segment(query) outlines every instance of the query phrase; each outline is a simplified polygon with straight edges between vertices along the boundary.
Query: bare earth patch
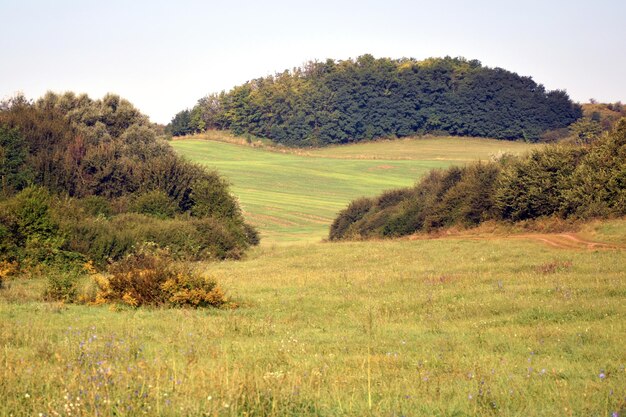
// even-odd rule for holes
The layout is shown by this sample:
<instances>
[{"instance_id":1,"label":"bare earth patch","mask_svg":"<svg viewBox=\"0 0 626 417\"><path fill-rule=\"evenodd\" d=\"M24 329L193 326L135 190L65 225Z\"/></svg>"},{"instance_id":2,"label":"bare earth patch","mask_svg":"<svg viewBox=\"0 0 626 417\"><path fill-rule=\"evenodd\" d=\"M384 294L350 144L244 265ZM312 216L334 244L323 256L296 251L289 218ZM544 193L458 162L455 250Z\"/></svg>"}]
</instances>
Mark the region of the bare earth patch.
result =
<instances>
[{"instance_id":1,"label":"bare earth patch","mask_svg":"<svg viewBox=\"0 0 626 417\"><path fill-rule=\"evenodd\" d=\"M626 249L626 246L614 243L603 242L587 240L572 232L564 233L531 233L504 235L497 234L493 235L475 234L467 231L463 232L448 231L445 235L440 234L432 235L411 235L408 240L437 239L442 238L461 239L480 240L525 239L538 241L555 248L562 249L585 249L589 250L606 249Z\"/></svg>"}]
</instances>

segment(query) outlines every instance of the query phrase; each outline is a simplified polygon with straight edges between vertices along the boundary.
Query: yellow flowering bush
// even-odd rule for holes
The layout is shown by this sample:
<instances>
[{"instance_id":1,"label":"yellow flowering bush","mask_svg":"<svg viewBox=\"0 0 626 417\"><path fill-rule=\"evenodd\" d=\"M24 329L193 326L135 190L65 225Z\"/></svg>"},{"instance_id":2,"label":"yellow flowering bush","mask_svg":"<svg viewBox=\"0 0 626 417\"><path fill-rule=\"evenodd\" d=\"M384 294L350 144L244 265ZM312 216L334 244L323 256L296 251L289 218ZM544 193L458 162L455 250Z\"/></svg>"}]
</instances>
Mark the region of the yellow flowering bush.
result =
<instances>
[{"instance_id":1,"label":"yellow flowering bush","mask_svg":"<svg viewBox=\"0 0 626 417\"><path fill-rule=\"evenodd\" d=\"M10 262L6 260L2 260L4 261L0 261L0 288L2 288L3 284L3 283L6 279L8 277L16 273L18 269L18 264L15 262Z\"/></svg>"},{"instance_id":2,"label":"yellow flowering bush","mask_svg":"<svg viewBox=\"0 0 626 417\"><path fill-rule=\"evenodd\" d=\"M226 305L228 301L224 293L214 280L204 277L189 267L173 262L167 251L148 246L144 246L137 251L118 262L110 266L108 276L98 275L94 278L98 289L95 302L99 304L115 302L121 303L134 307L145 305L151 305L156 306L163 305L187 307L221 307Z\"/></svg>"}]
</instances>

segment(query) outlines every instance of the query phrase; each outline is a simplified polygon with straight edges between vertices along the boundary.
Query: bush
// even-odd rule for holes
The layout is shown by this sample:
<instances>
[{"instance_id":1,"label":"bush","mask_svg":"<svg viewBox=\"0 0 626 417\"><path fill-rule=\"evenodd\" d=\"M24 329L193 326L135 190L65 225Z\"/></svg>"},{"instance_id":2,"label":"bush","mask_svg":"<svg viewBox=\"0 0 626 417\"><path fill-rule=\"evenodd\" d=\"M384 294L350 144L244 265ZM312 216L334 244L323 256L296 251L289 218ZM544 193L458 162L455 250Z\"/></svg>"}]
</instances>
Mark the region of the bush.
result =
<instances>
[{"instance_id":1,"label":"bush","mask_svg":"<svg viewBox=\"0 0 626 417\"><path fill-rule=\"evenodd\" d=\"M433 212L425 222L426 229L435 229L456 224L467 226L473 226L493 218L495 213L493 196L499 171L497 164L480 162L469 166L462 171L462 175L458 182L448 189L436 205L435 203Z\"/></svg>"},{"instance_id":2,"label":"bush","mask_svg":"<svg viewBox=\"0 0 626 417\"><path fill-rule=\"evenodd\" d=\"M2 289L4 284L4 281L10 276L17 272L18 266L16 262L11 262L4 260L0 262L0 289Z\"/></svg>"},{"instance_id":3,"label":"bush","mask_svg":"<svg viewBox=\"0 0 626 417\"><path fill-rule=\"evenodd\" d=\"M173 218L177 210L176 203L164 192L160 190L153 190L140 195L136 198L131 209L135 212L152 216L163 219L166 218Z\"/></svg>"},{"instance_id":4,"label":"bush","mask_svg":"<svg viewBox=\"0 0 626 417\"><path fill-rule=\"evenodd\" d=\"M0 204L0 254L4 259L20 261L27 265L40 263L48 265L57 264L73 264L75 260L82 261L81 255L67 252L63 249L64 237L59 231L59 225L54 215L55 198L49 194L47 190L41 187L28 187L13 197Z\"/></svg>"},{"instance_id":5,"label":"bush","mask_svg":"<svg viewBox=\"0 0 626 417\"><path fill-rule=\"evenodd\" d=\"M568 211L573 217L582 218L619 216L626 215L626 117L616 124L610 135L606 135L589 147L589 152L573 172L571 179L572 187L565 193Z\"/></svg>"},{"instance_id":6,"label":"bush","mask_svg":"<svg viewBox=\"0 0 626 417\"><path fill-rule=\"evenodd\" d=\"M605 218L626 215L626 129L626 119L621 119L610 133L604 134L590 145L551 145L519 158L505 157L488 163L478 162L463 168L452 167L444 171L432 171L412 189L388 191L377 198L356 200L335 219L330 234L331 240L355 238L402 236L417 232L428 232L450 226L472 227L489 220L500 220L524 223L546 218L551 223L556 219L578 219Z\"/></svg>"},{"instance_id":7,"label":"bush","mask_svg":"<svg viewBox=\"0 0 626 417\"><path fill-rule=\"evenodd\" d=\"M72 303L76 301L78 292L79 273L75 272L60 271L49 271L48 274L47 284L44 293L44 299L47 301L61 301L67 303Z\"/></svg>"},{"instance_id":8,"label":"bush","mask_svg":"<svg viewBox=\"0 0 626 417\"><path fill-rule=\"evenodd\" d=\"M103 197L99 196L89 196L82 199L81 202L82 207L85 213L90 216L95 216L110 217L113 212L111 205L108 200Z\"/></svg>"},{"instance_id":9,"label":"bush","mask_svg":"<svg viewBox=\"0 0 626 417\"><path fill-rule=\"evenodd\" d=\"M109 266L108 277L99 276L96 281L99 288L95 302L102 303L120 302L135 307L145 305L156 306L217 307L221 307L227 305L227 300L223 292L215 281L205 278L187 267L174 263L168 252L146 244L136 252Z\"/></svg>"},{"instance_id":10,"label":"bush","mask_svg":"<svg viewBox=\"0 0 626 417\"><path fill-rule=\"evenodd\" d=\"M105 267L107 263L120 260L137 246L150 241L162 248L168 248L172 257L181 260L193 261L230 258L235 259L240 258L248 246L259 241L255 230L251 227L244 228L226 221L209 218L180 217L162 219L152 216L136 213L124 213L108 219L101 217L67 216L59 220L61 231L67 236L63 249L74 252L84 254L86 258L92 260L100 267Z\"/></svg>"},{"instance_id":11,"label":"bush","mask_svg":"<svg viewBox=\"0 0 626 417\"><path fill-rule=\"evenodd\" d=\"M330 227L330 232L329 236L330 240L336 240L345 237L350 225L362 219L374 205L372 199L362 198L350 203L347 208L341 211Z\"/></svg>"},{"instance_id":12,"label":"bush","mask_svg":"<svg viewBox=\"0 0 626 417\"><path fill-rule=\"evenodd\" d=\"M495 194L495 201L501 219L517 221L552 215L561 215L567 203L565 193L572 187L571 182L573 172L586 152L584 148L553 146L542 150L534 151L527 157L510 164L502 173Z\"/></svg>"}]
</instances>

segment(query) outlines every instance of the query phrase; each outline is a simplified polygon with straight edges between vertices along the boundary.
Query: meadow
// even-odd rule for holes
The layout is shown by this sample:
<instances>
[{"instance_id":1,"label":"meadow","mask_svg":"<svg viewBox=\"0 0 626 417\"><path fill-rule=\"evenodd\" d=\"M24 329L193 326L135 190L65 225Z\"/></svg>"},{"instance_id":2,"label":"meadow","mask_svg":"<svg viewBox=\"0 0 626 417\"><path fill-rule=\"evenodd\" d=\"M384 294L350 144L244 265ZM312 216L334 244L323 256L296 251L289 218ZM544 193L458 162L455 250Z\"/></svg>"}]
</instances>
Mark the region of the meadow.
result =
<instances>
[{"instance_id":1,"label":"meadow","mask_svg":"<svg viewBox=\"0 0 626 417\"><path fill-rule=\"evenodd\" d=\"M538 241L500 237L483 240L459 238L265 246L255 249L246 260L205 264L206 273L218 280L240 307L232 310L137 309L51 304L37 301L43 282L30 279L13 280L0 294L0 416L110 415L217 416L492 416L612 416L626 413L626 302L626 259L623 249L559 249ZM596 240L604 240L604 230L625 235L626 221L616 221L587 232Z\"/></svg>"},{"instance_id":2,"label":"meadow","mask_svg":"<svg viewBox=\"0 0 626 417\"><path fill-rule=\"evenodd\" d=\"M342 148L292 151L196 140L175 141L172 146L189 158L218 169L229 179L249 218L259 226L265 242L239 261L199 264L197 268L218 281L237 308L200 310L81 305L41 302L46 278L12 278L0 292L0 416L487 416L626 416L626 219L591 223L578 232L581 242L551 245L544 235L511 236L501 233L454 234L438 239L406 239L332 243L320 242L335 212L357 195L373 195L385 188L409 185L428 168L460 163L502 151L521 152L530 145L505 142L462 142L444 138L428 141L372 142ZM587 242L608 242L604 247ZM92 286L86 277L83 288Z\"/></svg>"},{"instance_id":3,"label":"meadow","mask_svg":"<svg viewBox=\"0 0 626 417\"><path fill-rule=\"evenodd\" d=\"M330 224L338 212L354 199L363 196L374 196L387 189L412 186L416 180L431 169L448 167L452 164L461 164L480 159L485 160L503 153L519 154L538 146L526 143L484 139L441 137L403 139L394 141L379 141L316 149L292 149L267 146L253 147L241 139L222 133L210 132L193 138L173 141L172 145L178 153L193 161L217 170L231 182L233 193L237 196L248 220L260 229L262 241L276 243L315 242L327 237Z\"/></svg>"}]
</instances>

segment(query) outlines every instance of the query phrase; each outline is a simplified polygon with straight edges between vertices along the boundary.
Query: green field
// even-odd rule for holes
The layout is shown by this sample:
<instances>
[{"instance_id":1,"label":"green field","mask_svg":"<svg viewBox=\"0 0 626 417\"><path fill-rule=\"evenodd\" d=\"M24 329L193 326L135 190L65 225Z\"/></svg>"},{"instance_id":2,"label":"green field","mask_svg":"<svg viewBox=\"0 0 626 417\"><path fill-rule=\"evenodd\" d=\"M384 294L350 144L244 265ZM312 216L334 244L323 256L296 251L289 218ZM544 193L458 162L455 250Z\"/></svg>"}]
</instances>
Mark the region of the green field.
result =
<instances>
[{"instance_id":1,"label":"green field","mask_svg":"<svg viewBox=\"0 0 626 417\"><path fill-rule=\"evenodd\" d=\"M621 250L558 249L530 240L494 239L490 240L442 239L267 246L255 249L246 261L211 264L205 267L242 307L228 311L145 309L111 309L107 307L55 305L35 301L43 283L37 280L13 280L0 296L0 416L75 415L125 416L148 415L181 416L479 416L610 416L626 412L626 257ZM626 222L612 222L610 230L626 234Z\"/></svg>"},{"instance_id":2,"label":"green field","mask_svg":"<svg viewBox=\"0 0 626 417\"><path fill-rule=\"evenodd\" d=\"M218 169L231 181L249 219L259 226L266 243L252 250L244 260L198 265L207 275L216 279L239 308L228 310L160 309L41 303L46 278L11 278L0 291L0 417L19 416L390 416L626 416L626 219L589 223L577 235L527 235L515 237L482 233L440 239L321 243L334 213L358 195L374 195L382 189L410 184L429 167L441 167L502 151L521 152L530 145L499 142L440 139L369 143L333 149L282 151L229 143L192 140L174 141L175 148L187 157ZM590 241L609 242L609 246L588 245Z\"/></svg>"},{"instance_id":3,"label":"green field","mask_svg":"<svg viewBox=\"0 0 626 417\"><path fill-rule=\"evenodd\" d=\"M436 138L383 141L311 150L268 149L230 143L234 138L224 135L224 141L210 141L199 139L176 140L171 143L176 151L193 161L201 163L212 169L216 169L232 183L232 191L239 199L248 220L259 227L264 242L294 242L319 241L327 236L329 226L338 211L342 209L352 200L361 196L374 196L387 189L410 186L429 169L446 167L452 164L462 164L479 159L485 160L502 152L522 153L534 146L525 143L480 139Z\"/></svg>"}]
</instances>

